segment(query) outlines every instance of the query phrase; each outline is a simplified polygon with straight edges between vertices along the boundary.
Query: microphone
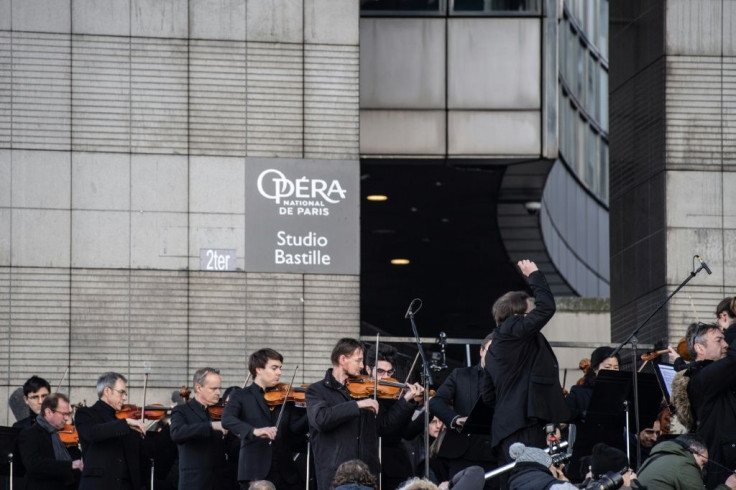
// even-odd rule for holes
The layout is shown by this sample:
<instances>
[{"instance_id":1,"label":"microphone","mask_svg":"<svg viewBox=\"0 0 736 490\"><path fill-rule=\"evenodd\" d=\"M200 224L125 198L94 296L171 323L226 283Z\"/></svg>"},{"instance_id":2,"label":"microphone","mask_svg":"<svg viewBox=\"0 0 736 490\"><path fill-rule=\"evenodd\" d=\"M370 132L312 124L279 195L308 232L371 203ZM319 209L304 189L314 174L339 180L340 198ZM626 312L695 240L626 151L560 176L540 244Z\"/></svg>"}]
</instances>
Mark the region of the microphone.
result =
<instances>
[{"instance_id":1,"label":"microphone","mask_svg":"<svg viewBox=\"0 0 736 490\"><path fill-rule=\"evenodd\" d=\"M447 369L446 360L446 341L447 337L445 332L440 332L439 337L439 342L441 350L441 362L440 369Z\"/></svg>"},{"instance_id":2,"label":"microphone","mask_svg":"<svg viewBox=\"0 0 736 490\"><path fill-rule=\"evenodd\" d=\"M407 319L411 316L413 316L421 307L422 301L418 298L414 298L411 302L405 314L405 319ZM414 311L415 304L418 303L418 307Z\"/></svg>"},{"instance_id":3,"label":"microphone","mask_svg":"<svg viewBox=\"0 0 736 490\"><path fill-rule=\"evenodd\" d=\"M712 271L711 270L701 257L698 255L695 256L700 263L703 269L710 275L712 274Z\"/></svg>"}]
</instances>

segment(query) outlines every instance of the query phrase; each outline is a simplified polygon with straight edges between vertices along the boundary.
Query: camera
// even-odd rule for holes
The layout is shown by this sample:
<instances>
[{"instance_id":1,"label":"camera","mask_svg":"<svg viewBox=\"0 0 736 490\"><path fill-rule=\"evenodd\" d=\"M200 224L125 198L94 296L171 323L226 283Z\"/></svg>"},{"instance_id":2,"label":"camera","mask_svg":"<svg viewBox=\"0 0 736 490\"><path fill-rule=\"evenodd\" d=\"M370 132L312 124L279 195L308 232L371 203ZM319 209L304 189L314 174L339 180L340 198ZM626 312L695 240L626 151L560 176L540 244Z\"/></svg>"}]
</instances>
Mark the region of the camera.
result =
<instances>
[{"instance_id":1,"label":"camera","mask_svg":"<svg viewBox=\"0 0 736 490\"><path fill-rule=\"evenodd\" d=\"M617 489L623 486L623 478L621 474L617 472L609 471L603 475L597 480L589 482L584 488L586 490L612 490Z\"/></svg>"}]
</instances>

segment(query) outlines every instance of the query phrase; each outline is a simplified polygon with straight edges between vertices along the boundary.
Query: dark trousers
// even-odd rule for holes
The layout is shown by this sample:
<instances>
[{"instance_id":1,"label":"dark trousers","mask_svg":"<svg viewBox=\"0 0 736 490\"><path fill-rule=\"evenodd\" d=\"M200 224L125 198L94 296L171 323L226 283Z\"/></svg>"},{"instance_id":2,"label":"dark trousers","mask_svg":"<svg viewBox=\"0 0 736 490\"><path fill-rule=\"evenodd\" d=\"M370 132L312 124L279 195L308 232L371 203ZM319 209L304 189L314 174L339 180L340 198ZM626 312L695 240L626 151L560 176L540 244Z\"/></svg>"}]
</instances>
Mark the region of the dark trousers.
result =
<instances>
[{"instance_id":1,"label":"dark trousers","mask_svg":"<svg viewBox=\"0 0 736 490\"><path fill-rule=\"evenodd\" d=\"M498 452L497 459L501 466L514 461L509 455L509 449L514 443L519 442L528 447L547 448L546 433L543 425L532 425L518 430L509 436L503 439L496 448ZM500 488L508 488L508 481L511 471L508 471L498 476Z\"/></svg>"}]
</instances>

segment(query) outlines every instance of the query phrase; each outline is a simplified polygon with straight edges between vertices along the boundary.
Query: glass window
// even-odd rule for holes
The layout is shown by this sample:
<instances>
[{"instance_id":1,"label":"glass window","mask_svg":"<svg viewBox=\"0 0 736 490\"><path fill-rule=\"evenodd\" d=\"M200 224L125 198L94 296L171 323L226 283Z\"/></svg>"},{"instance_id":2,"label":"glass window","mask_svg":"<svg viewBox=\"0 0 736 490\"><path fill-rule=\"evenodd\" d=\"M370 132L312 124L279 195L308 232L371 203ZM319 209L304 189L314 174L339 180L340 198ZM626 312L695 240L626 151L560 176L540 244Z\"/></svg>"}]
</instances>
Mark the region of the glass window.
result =
<instances>
[{"instance_id":1,"label":"glass window","mask_svg":"<svg viewBox=\"0 0 736 490\"><path fill-rule=\"evenodd\" d=\"M413 13L422 12L444 13L445 9L445 0L361 0L361 12L375 13L382 12L388 13L403 12Z\"/></svg>"},{"instance_id":2,"label":"glass window","mask_svg":"<svg viewBox=\"0 0 736 490\"><path fill-rule=\"evenodd\" d=\"M608 74L606 70L601 67L600 72L599 85L600 83L600 96L598 100L600 106L599 123L602 129L608 134L609 123L608 118L609 118L608 107Z\"/></svg>"},{"instance_id":3,"label":"glass window","mask_svg":"<svg viewBox=\"0 0 736 490\"><path fill-rule=\"evenodd\" d=\"M516 12L537 13L541 12L541 0L452 0L452 12L467 12L512 13Z\"/></svg>"},{"instance_id":4,"label":"glass window","mask_svg":"<svg viewBox=\"0 0 736 490\"><path fill-rule=\"evenodd\" d=\"M599 4L600 12L598 22L599 20L599 30L598 34L597 47L602 56L607 60L608 58L608 0L601 0Z\"/></svg>"}]
</instances>

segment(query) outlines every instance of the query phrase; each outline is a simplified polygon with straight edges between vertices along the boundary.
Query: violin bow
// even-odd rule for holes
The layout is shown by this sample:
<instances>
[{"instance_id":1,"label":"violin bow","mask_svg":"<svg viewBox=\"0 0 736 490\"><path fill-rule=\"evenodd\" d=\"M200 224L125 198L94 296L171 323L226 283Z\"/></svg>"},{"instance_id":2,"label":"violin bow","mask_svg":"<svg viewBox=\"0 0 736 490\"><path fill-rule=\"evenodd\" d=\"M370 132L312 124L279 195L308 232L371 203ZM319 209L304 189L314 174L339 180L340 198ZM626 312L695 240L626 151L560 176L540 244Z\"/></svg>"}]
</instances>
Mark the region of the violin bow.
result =
<instances>
[{"instance_id":1,"label":"violin bow","mask_svg":"<svg viewBox=\"0 0 736 490\"><path fill-rule=\"evenodd\" d=\"M242 388L244 389L246 386L251 377L251 373L249 372L243 384Z\"/></svg>"},{"instance_id":2,"label":"violin bow","mask_svg":"<svg viewBox=\"0 0 736 490\"><path fill-rule=\"evenodd\" d=\"M375 357L373 369L374 387L374 397L373 395L374 400L377 400L378 383L377 364L378 360L379 344L379 338L380 334L378 332L376 336Z\"/></svg>"},{"instance_id":3,"label":"violin bow","mask_svg":"<svg viewBox=\"0 0 736 490\"><path fill-rule=\"evenodd\" d=\"M70 368L71 367L67 366L65 371L62 376L57 387L56 392L58 393L66 377L69 372Z\"/></svg>"},{"instance_id":4,"label":"violin bow","mask_svg":"<svg viewBox=\"0 0 736 490\"><path fill-rule=\"evenodd\" d=\"M404 386L400 392L398 398L400 399L403 395L411 375L417 362L419 358L419 352L418 350L413 361L407 373L407 374L406 378L404 382Z\"/></svg>"},{"instance_id":5,"label":"violin bow","mask_svg":"<svg viewBox=\"0 0 736 490\"><path fill-rule=\"evenodd\" d=\"M297 372L300 367L297 365L292 376L291 381L288 386L284 401L279 412L275 426L277 430L280 424L286 404L286 402L291 391L292 386ZM273 441L269 441L270 446Z\"/></svg>"},{"instance_id":6,"label":"violin bow","mask_svg":"<svg viewBox=\"0 0 736 490\"><path fill-rule=\"evenodd\" d=\"M144 422L145 413L146 399L147 384L148 378L148 372L144 373L144 380L143 397L143 401L141 411L141 422Z\"/></svg>"}]
</instances>

